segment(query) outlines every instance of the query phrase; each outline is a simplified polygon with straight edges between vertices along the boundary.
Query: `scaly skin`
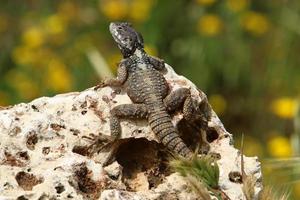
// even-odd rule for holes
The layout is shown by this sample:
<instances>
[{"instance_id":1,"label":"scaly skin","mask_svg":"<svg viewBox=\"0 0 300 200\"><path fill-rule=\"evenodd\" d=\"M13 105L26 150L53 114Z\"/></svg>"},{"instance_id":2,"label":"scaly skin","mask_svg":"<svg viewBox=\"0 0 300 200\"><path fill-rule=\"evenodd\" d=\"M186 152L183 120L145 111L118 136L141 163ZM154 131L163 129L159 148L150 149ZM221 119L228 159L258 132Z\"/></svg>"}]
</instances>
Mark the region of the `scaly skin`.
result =
<instances>
[{"instance_id":1,"label":"scaly skin","mask_svg":"<svg viewBox=\"0 0 300 200\"><path fill-rule=\"evenodd\" d=\"M146 118L151 128L161 142L172 152L186 158L191 158L193 155L192 151L188 148L179 136L177 129L173 126L170 116L168 112L173 111L183 106L183 113L185 118L189 120L193 114L193 110L192 101L189 89L185 88L178 89L174 92L169 94L168 84L162 74L162 71L165 70L164 62L157 58L147 55L143 48L143 40L140 34L135 31L129 23L110 23L110 31L114 39L118 45L122 53L124 58L121 62L118 69L118 74L116 78L104 81L102 86L120 86L127 82L126 90L128 95L134 104L125 104L114 107L111 111L110 123L111 133L113 140L117 139L121 133L120 118Z\"/></svg>"}]
</instances>

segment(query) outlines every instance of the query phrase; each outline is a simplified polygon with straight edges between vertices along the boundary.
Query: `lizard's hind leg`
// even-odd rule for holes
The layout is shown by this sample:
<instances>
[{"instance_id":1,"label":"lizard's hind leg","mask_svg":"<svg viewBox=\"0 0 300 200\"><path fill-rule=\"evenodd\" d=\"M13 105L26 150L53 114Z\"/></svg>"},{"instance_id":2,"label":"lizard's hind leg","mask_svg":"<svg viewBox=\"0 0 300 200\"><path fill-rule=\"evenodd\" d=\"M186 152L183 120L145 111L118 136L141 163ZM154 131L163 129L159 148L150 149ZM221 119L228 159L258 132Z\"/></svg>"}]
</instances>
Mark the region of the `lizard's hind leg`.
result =
<instances>
[{"instance_id":1,"label":"lizard's hind leg","mask_svg":"<svg viewBox=\"0 0 300 200\"><path fill-rule=\"evenodd\" d=\"M148 57L150 64L152 64L155 69L159 71L163 71L167 68L165 68L165 64L163 60L149 55Z\"/></svg>"},{"instance_id":2,"label":"lizard's hind leg","mask_svg":"<svg viewBox=\"0 0 300 200\"><path fill-rule=\"evenodd\" d=\"M180 88L170 93L164 100L165 105L168 111L171 112L175 111L176 110L182 109L183 114L185 119L188 121L193 121L195 116L194 113L196 113L197 109L195 105L191 96L190 90L187 88Z\"/></svg>"},{"instance_id":3,"label":"lizard's hind leg","mask_svg":"<svg viewBox=\"0 0 300 200\"><path fill-rule=\"evenodd\" d=\"M183 116L184 118L189 124L194 126L194 123L198 120L201 115L201 114L196 104L192 98L191 95L190 90L187 88L180 88L170 93L164 100L165 105L167 109L169 112L173 112L176 110L180 110L182 109ZM209 144L206 138L206 132L201 129L200 128L201 136L201 137L203 144L201 148L201 151L206 152L210 149ZM198 127L196 127L197 129L198 131Z\"/></svg>"},{"instance_id":4,"label":"lizard's hind leg","mask_svg":"<svg viewBox=\"0 0 300 200\"><path fill-rule=\"evenodd\" d=\"M146 119L148 115L148 111L146 106L143 104L124 104L114 107L111 111L110 121L110 125L112 141L114 141L120 137L121 131L120 120L121 118Z\"/></svg>"}]
</instances>

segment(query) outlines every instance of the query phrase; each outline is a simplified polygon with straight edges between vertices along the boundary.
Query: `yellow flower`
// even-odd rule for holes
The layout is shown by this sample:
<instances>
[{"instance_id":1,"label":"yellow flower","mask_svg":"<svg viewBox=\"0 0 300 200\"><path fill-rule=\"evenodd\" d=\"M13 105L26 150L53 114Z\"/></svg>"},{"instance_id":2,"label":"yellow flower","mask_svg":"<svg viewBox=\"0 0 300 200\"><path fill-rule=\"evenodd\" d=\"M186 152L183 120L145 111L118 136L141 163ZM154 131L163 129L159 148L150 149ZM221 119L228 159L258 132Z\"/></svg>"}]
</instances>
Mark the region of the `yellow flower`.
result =
<instances>
[{"instance_id":1,"label":"yellow flower","mask_svg":"<svg viewBox=\"0 0 300 200\"><path fill-rule=\"evenodd\" d=\"M9 98L7 93L3 91L0 91L0 106L7 106L9 103Z\"/></svg>"},{"instance_id":2,"label":"yellow flower","mask_svg":"<svg viewBox=\"0 0 300 200\"><path fill-rule=\"evenodd\" d=\"M65 22L70 22L68 21L76 20L78 18L79 12L80 11L78 7L74 1L63 1L59 4L58 9L58 15L62 17Z\"/></svg>"},{"instance_id":3,"label":"yellow flower","mask_svg":"<svg viewBox=\"0 0 300 200\"><path fill-rule=\"evenodd\" d=\"M3 15L0 15L0 33L6 31L8 26L8 22L7 18Z\"/></svg>"},{"instance_id":4,"label":"yellow flower","mask_svg":"<svg viewBox=\"0 0 300 200\"><path fill-rule=\"evenodd\" d=\"M201 17L198 22L198 28L197 26L199 33L200 33L207 36L213 36L218 35L221 31L223 27L223 23L219 17L219 16L212 14L208 14Z\"/></svg>"},{"instance_id":5,"label":"yellow flower","mask_svg":"<svg viewBox=\"0 0 300 200\"><path fill-rule=\"evenodd\" d=\"M214 111L218 114L223 114L225 112L227 104L226 101L223 96L216 94L209 96L209 101Z\"/></svg>"},{"instance_id":6,"label":"yellow flower","mask_svg":"<svg viewBox=\"0 0 300 200\"><path fill-rule=\"evenodd\" d=\"M70 90L72 85L72 79L71 75L66 66L63 62L58 59L54 59L52 60L51 60L48 66L48 71L45 78L46 84L49 88L50 89L56 92L65 92Z\"/></svg>"},{"instance_id":7,"label":"yellow flower","mask_svg":"<svg viewBox=\"0 0 300 200\"><path fill-rule=\"evenodd\" d=\"M249 2L249 0L227 0L227 5L229 9L235 12L238 12L243 10L248 6Z\"/></svg>"},{"instance_id":8,"label":"yellow flower","mask_svg":"<svg viewBox=\"0 0 300 200\"><path fill-rule=\"evenodd\" d=\"M206 6L211 5L217 1L215 0L196 0L196 1L198 4Z\"/></svg>"},{"instance_id":9,"label":"yellow flower","mask_svg":"<svg viewBox=\"0 0 300 200\"><path fill-rule=\"evenodd\" d=\"M13 60L16 62L16 63L25 65L28 64L32 64L32 63L34 60L35 55L34 51L30 48L26 46L18 46L13 50L12 55Z\"/></svg>"},{"instance_id":10,"label":"yellow flower","mask_svg":"<svg viewBox=\"0 0 300 200\"><path fill-rule=\"evenodd\" d=\"M28 65L33 66L40 67L44 65L49 62L49 59L53 56L53 52L50 49L44 48L33 49L23 45L24 46L18 46L13 50L12 55L13 60L18 64L23 65Z\"/></svg>"},{"instance_id":11,"label":"yellow flower","mask_svg":"<svg viewBox=\"0 0 300 200\"><path fill-rule=\"evenodd\" d=\"M55 45L59 45L63 44L66 40L67 36L67 26L66 19L62 16L59 14L55 14L48 16L45 20L43 25L44 25L46 31L49 35L50 36L48 39L49 42Z\"/></svg>"},{"instance_id":12,"label":"yellow flower","mask_svg":"<svg viewBox=\"0 0 300 200\"><path fill-rule=\"evenodd\" d=\"M78 36L72 47L75 52L73 52L73 54L77 52L82 52L83 49L90 49L94 47L94 41L95 35L92 33L84 33L86 34L82 34Z\"/></svg>"},{"instance_id":13,"label":"yellow flower","mask_svg":"<svg viewBox=\"0 0 300 200\"><path fill-rule=\"evenodd\" d=\"M22 98L26 100L31 100L36 97L38 96L39 90L37 85L39 85L33 81L33 79L20 71L14 70L13 70L9 72L6 77L7 82L15 89L20 96Z\"/></svg>"},{"instance_id":14,"label":"yellow flower","mask_svg":"<svg viewBox=\"0 0 300 200\"><path fill-rule=\"evenodd\" d=\"M149 16L150 10L151 12L152 2L153 4L152 0L133 0L130 5L129 17L134 21L139 22L145 21Z\"/></svg>"},{"instance_id":15,"label":"yellow flower","mask_svg":"<svg viewBox=\"0 0 300 200\"><path fill-rule=\"evenodd\" d=\"M65 32L66 28L66 24L64 20L61 16L57 14L53 14L53 15L48 16L45 21L44 24L46 31L50 34L60 34Z\"/></svg>"},{"instance_id":16,"label":"yellow flower","mask_svg":"<svg viewBox=\"0 0 300 200\"><path fill-rule=\"evenodd\" d=\"M269 152L271 156L279 158L288 157L292 155L292 148L290 142L286 137L280 136L275 136L268 141L267 146Z\"/></svg>"},{"instance_id":17,"label":"yellow flower","mask_svg":"<svg viewBox=\"0 0 300 200\"><path fill-rule=\"evenodd\" d=\"M22 36L23 44L27 46L33 48L41 46L45 41L45 35L43 31L40 27L35 26L31 26L23 32Z\"/></svg>"},{"instance_id":18,"label":"yellow flower","mask_svg":"<svg viewBox=\"0 0 300 200\"><path fill-rule=\"evenodd\" d=\"M297 107L297 102L295 99L287 97L283 97L275 100L271 103L271 107L270 108L273 113L278 116L285 119L290 119L294 117L296 113Z\"/></svg>"},{"instance_id":19,"label":"yellow flower","mask_svg":"<svg viewBox=\"0 0 300 200\"><path fill-rule=\"evenodd\" d=\"M149 45L146 44L144 48L145 50L149 55L156 56L158 55L157 49L153 46Z\"/></svg>"},{"instance_id":20,"label":"yellow flower","mask_svg":"<svg viewBox=\"0 0 300 200\"><path fill-rule=\"evenodd\" d=\"M298 199L300 198L300 182L298 182L294 184L294 189L293 187L294 191L293 189L294 192L293 192L295 195L297 200Z\"/></svg>"},{"instance_id":21,"label":"yellow flower","mask_svg":"<svg viewBox=\"0 0 300 200\"><path fill-rule=\"evenodd\" d=\"M257 12L251 11L247 13L246 13L242 20L242 27L247 31L252 34L257 36L261 35L265 33L269 30L270 24L269 20L262 14Z\"/></svg>"},{"instance_id":22,"label":"yellow flower","mask_svg":"<svg viewBox=\"0 0 300 200\"><path fill-rule=\"evenodd\" d=\"M111 20L118 20L122 19L127 15L128 11L128 3L124 0L103 0L99 2L99 6L104 15Z\"/></svg>"},{"instance_id":23,"label":"yellow flower","mask_svg":"<svg viewBox=\"0 0 300 200\"><path fill-rule=\"evenodd\" d=\"M32 64L39 69L48 65L49 61L50 60L55 56L53 51L51 49L47 48L40 48L35 51L35 56Z\"/></svg>"}]
</instances>

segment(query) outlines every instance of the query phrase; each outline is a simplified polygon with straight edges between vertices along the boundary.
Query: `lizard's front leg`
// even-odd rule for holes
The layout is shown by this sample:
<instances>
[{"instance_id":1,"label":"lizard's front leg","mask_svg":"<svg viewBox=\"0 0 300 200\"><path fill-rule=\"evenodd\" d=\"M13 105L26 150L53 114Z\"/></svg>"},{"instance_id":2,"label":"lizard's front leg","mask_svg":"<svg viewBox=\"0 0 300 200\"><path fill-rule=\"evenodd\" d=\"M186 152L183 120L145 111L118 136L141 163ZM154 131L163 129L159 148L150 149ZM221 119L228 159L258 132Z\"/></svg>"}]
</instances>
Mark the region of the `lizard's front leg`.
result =
<instances>
[{"instance_id":1,"label":"lizard's front leg","mask_svg":"<svg viewBox=\"0 0 300 200\"><path fill-rule=\"evenodd\" d=\"M161 59L157 58L153 56L150 56L149 54L148 58L151 65L152 63L152 65L156 70L160 71L164 71L166 69L165 66L165 62Z\"/></svg>"},{"instance_id":2,"label":"lizard's front leg","mask_svg":"<svg viewBox=\"0 0 300 200\"><path fill-rule=\"evenodd\" d=\"M127 71L127 66L131 65L130 64L128 59L123 59L120 63L118 67L117 76L116 78L108 79L103 80L101 83L96 86L95 86L94 90L96 90L103 87L108 86L120 86L124 84L124 83L127 79L128 74Z\"/></svg>"},{"instance_id":3,"label":"lizard's front leg","mask_svg":"<svg viewBox=\"0 0 300 200\"><path fill-rule=\"evenodd\" d=\"M147 118L148 114L147 107L143 104L123 104L115 107L111 110L110 115L111 113L110 120L110 126L111 134L110 136L104 135L99 135L96 141L90 146L91 150L89 150L93 153L94 152L98 152L107 147L111 145L118 145L120 144L114 142L120 137L121 132L120 119L125 118L134 118L134 119L138 118L142 119ZM106 165L111 161L113 152L111 151L103 163L103 165ZM110 149L116 149L116 147L112 148Z\"/></svg>"}]
</instances>

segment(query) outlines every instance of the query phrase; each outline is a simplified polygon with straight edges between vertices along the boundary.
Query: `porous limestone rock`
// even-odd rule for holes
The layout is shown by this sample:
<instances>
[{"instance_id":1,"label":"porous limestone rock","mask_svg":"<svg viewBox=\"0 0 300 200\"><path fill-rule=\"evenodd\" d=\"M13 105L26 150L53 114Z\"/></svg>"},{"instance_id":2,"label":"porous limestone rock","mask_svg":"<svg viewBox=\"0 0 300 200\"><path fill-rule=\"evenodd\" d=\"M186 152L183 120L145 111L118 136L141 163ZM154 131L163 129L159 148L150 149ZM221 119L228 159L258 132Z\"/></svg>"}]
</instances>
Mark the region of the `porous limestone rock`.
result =
<instances>
[{"instance_id":1,"label":"porous limestone rock","mask_svg":"<svg viewBox=\"0 0 300 200\"><path fill-rule=\"evenodd\" d=\"M122 88L114 88L107 87L97 90L91 88L81 92L62 94L52 97L41 97L27 104L23 103L10 107L0 109L0 198L5 200L16 199L22 200L31 199L114 199L118 200L129 199L143 200L150 199L198 199L196 195L182 177L170 170L167 161L170 156L164 147L160 144L148 125L146 120L125 120L121 121L122 133L120 140L115 144L107 147L98 152L101 142L98 136L110 135L109 122L109 112L114 106L131 102ZM232 146L232 135L226 131L218 117L211 109L204 93L197 89L195 85L185 78L176 74L170 66L166 65L167 69L165 76L172 91L182 87L191 88L192 97L198 102L208 122L208 130L194 129L182 122L183 115L179 112L172 115L174 125L177 125L185 141L191 148L195 149L202 138L200 132L206 132L210 148L209 153L217 155L220 172L219 184L221 189L232 200L243 199L242 184L229 178L230 173L240 173L241 169L240 152ZM255 187L256 194L262 189L260 165L256 157L244 157L245 173L254 175L258 181ZM109 165L104 166L104 162Z\"/></svg>"}]
</instances>

